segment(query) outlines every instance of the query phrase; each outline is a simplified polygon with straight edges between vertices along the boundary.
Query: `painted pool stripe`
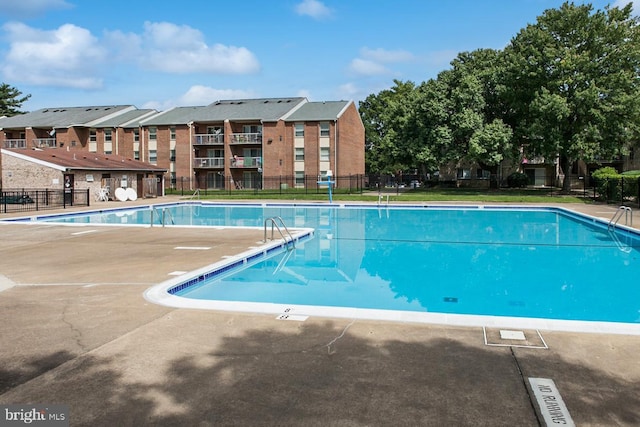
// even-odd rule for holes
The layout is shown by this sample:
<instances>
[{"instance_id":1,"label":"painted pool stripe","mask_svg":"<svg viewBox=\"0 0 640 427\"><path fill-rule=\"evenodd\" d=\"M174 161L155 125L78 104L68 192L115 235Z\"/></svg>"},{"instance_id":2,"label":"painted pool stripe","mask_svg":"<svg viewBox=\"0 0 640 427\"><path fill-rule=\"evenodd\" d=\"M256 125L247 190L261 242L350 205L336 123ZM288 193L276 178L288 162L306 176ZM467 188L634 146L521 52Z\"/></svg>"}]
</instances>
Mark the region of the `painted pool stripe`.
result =
<instances>
[{"instance_id":1,"label":"painted pool stripe","mask_svg":"<svg viewBox=\"0 0 640 427\"><path fill-rule=\"evenodd\" d=\"M176 250L210 250L211 248L212 247L194 246L178 246L173 248Z\"/></svg>"},{"instance_id":2,"label":"painted pool stripe","mask_svg":"<svg viewBox=\"0 0 640 427\"><path fill-rule=\"evenodd\" d=\"M89 230L77 232L71 233L73 235L80 235L87 234L99 231L94 229L93 230Z\"/></svg>"},{"instance_id":3,"label":"painted pool stripe","mask_svg":"<svg viewBox=\"0 0 640 427\"><path fill-rule=\"evenodd\" d=\"M557 425L572 426L576 426L553 380L545 378L531 378L530 376L529 381L541 413L547 426Z\"/></svg>"}]
</instances>

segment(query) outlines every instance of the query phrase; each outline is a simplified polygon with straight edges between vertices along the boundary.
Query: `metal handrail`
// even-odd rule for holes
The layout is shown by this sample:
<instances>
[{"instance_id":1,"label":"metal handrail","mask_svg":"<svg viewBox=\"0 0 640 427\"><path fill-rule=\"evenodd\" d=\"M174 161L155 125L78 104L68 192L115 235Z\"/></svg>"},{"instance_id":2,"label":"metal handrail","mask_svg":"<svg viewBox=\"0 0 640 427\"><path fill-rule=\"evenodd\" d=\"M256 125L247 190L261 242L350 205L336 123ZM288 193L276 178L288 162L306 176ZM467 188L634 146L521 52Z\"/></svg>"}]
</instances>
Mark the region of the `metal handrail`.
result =
<instances>
[{"instance_id":1,"label":"metal handrail","mask_svg":"<svg viewBox=\"0 0 640 427\"><path fill-rule=\"evenodd\" d=\"M196 189L192 195L191 194L190 200L193 200L195 198L200 199L200 193L199 189Z\"/></svg>"},{"instance_id":2,"label":"metal handrail","mask_svg":"<svg viewBox=\"0 0 640 427\"><path fill-rule=\"evenodd\" d=\"M608 224L608 230L615 228L615 227L624 213L625 219L625 225L632 226L633 213L631 208L626 206L620 206L611 219Z\"/></svg>"},{"instance_id":3,"label":"metal handrail","mask_svg":"<svg viewBox=\"0 0 640 427\"><path fill-rule=\"evenodd\" d=\"M173 225L175 225L175 222L170 211L166 208L163 208L160 212L160 219L162 227L165 227L167 217L170 218L172 226ZM151 209L151 213L150 226L153 227L154 223L154 214L157 209L158 208L152 207Z\"/></svg>"},{"instance_id":4,"label":"metal handrail","mask_svg":"<svg viewBox=\"0 0 640 427\"><path fill-rule=\"evenodd\" d=\"M284 223L283 219L278 216L266 218L264 224L264 242L267 243L267 223L271 223L271 240L273 240L274 228L276 228L287 245L287 249L289 249L288 243L292 244L293 248L295 248L295 241L292 235ZM289 241L280 227L281 224L286 233L289 238Z\"/></svg>"}]
</instances>

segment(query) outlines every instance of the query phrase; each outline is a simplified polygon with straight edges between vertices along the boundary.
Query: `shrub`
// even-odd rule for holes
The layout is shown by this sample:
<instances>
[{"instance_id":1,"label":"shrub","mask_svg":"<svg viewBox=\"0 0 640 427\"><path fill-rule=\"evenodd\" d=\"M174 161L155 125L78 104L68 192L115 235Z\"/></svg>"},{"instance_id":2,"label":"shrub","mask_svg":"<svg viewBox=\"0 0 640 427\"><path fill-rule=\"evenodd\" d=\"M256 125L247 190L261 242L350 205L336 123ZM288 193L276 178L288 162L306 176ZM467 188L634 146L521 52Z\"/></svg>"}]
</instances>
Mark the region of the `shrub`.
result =
<instances>
[{"instance_id":1,"label":"shrub","mask_svg":"<svg viewBox=\"0 0 640 427\"><path fill-rule=\"evenodd\" d=\"M602 199L622 202L626 199L638 196L638 180L640 177L640 171L630 171L620 174L617 170L612 167L603 167L593 172L593 176L597 192Z\"/></svg>"},{"instance_id":2,"label":"shrub","mask_svg":"<svg viewBox=\"0 0 640 427\"><path fill-rule=\"evenodd\" d=\"M518 172L514 172L507 177L507 184L509 188L522 188L527 186L529 182L528 177L526 174Z\"/></svg>"}]
</instances>

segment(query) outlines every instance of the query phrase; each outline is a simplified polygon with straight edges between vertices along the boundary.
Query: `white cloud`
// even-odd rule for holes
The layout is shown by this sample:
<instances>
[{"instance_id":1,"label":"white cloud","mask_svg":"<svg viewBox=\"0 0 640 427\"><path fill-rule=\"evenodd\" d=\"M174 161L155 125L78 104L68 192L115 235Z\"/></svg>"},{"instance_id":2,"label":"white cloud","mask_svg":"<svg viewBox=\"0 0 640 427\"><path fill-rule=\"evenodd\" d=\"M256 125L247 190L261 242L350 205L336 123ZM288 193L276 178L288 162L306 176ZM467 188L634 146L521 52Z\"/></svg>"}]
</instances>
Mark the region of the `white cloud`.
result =
<instances>
[{"instance_id":1,"label":"white cloud","mask_svg":"<svg viewBox=\"0 0 640 427\"><path fill-rule=\"evenodd\" d=\"M385 64L392 64L413 61L415 58L413 54L407 51L401 50L386 50L381 48L375 49L365 47L360 50L360 56L352 60L348 68L351 73L360 76L373 76L377 75L394 74Z\"/></svg>"},{"instance_id":2,"label":"white cloud","mask_svg":"<svg viewBox=\"0 0 640 427\"><path fill-rule=\"evenodd\" d=\"M204 105L209 104L218 100L239 99L244 99L256 97L254 93L250 91L231 89L216 89L211 87L199 85L194 85L186 93L179 98L178 105Z\"/></svg>"},{"instance_id":3,"label":"white cloud","mask_svg":"<svg viewBox=\"0 0 640 427\"><path fill-rule=\"evenodd\" d=\"M31 17L43 14L49 10L67 9L74 7L65 0L0 0L0 14L8 15L15 18L20 18Z\"/></svg>"},{"instance_id":4,"label":"white cloud","mask_svg":"<svg viewBox=\"0 0 640 427\"><path fill-rule=\"evenodd\" d=\"M178 106L186 106L207 105L219 100L255 98L257 95L250 91L231 89L216 89L211 87L200 85L194 85L188 89L185 93L178 98L161 101L150 101L144 104L142 108L153 108L162 111Z\"/></svg>"},{"instance_id":5,"label":"white cloud","mask_svg":"<svg viewBox=\"0 0 640 427\"><path fill-rule=\"evenodd\" d=\"M8 42L8 48L0 66L4 79L17 82L38 85L92 89L100 88L103 84L103 77L120 62L127 64L137 63L141 68L169 73L201 73L234 74L253 73L260 69L259 63L253 53L244 47L226 46L221 44L207 45L201 32L188 26L179 26L169 23L146 23L144 33L140 35L118 31L106 32L100 40L88 30L72 24L66 24L52 30L41 30L16 22L9 22L1 27Z\"/></svg>"},{"instance_id":6,"label":"white cloud","mask_svg":"<svg viewBox=\"0 0 640 427\"><path fill-rule=\"evenodd\" d=\"M102 86L102 80L96 76L96 71L105 60L107 53L99 44L97 39L87 30L71 24L66 24L53 31L44 31L32 28L20 23L6 23L2 28L7 34L10 44L9 50L3 62L2 71L5 77L9 80L31 84L80 88L81 89L94 89Z\"/></svg>"},{"instance_id":7,"label":"white cloud","mask_svg":"<svg viewBox=\"0 0 640 427\"><path fill-rule=\"evenodd\" d=\"M353 73L357 75L367 76L371 76L384 74L388 74L391 72L385 66L379 63L369 60L357 58L352 60L349 66L349 70Z\"/></svg>"},{"instance_id":8,"label":"white cloud","mask_svg":"<svg viewBox=\"0 0 640 427\"><path fill-rule=\"evenodd\" d=\"M301 3L297 4L295 8L296 12L300 15L306 15L311 17L315 19L322 19L330 17L333 11L321 2L317 0L303 0Z\"/></svg>"},{"instance_id":9,"label":"white cloud","mask_svg":"<svg viewBox=\"0 0 640 427\"><path fill-rule=\"evenodd\" d=\"M254 54L244 47L228 46L221 44L207 45L200 31L185 25L180 26L166 22L156 23L146 22L144 26L144 34L138 39L134 36L119 35L121 39L125 40L129 39L138 40L138 47L137 56L143 68L171 73L199 73L240 74L253 73L259 71L260 65ZM126 45L125 49L131 49L131 45ZM112 37L113 41L117 37Z\"/></svg>"}]
</instances>

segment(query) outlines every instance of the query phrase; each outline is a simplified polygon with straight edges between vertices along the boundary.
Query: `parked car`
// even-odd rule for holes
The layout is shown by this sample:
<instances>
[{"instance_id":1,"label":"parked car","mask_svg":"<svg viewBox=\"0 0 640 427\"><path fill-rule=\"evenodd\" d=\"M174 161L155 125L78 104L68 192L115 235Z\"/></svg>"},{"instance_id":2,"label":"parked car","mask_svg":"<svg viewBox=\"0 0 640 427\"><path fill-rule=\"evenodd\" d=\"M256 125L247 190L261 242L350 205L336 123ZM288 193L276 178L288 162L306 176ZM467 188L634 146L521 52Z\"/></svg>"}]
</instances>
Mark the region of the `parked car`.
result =
<instances>
[{"instance_id":1,"label":"parked car","mask_svg":"<svg viewBox=\"0 0 640 427\"><path fill-rule=\"evenodd\" d=\"M34 203L33 199L28 195L3 195L5 196L0 196L0 204L25 204Z\"/></svg>"}]
</instances>

